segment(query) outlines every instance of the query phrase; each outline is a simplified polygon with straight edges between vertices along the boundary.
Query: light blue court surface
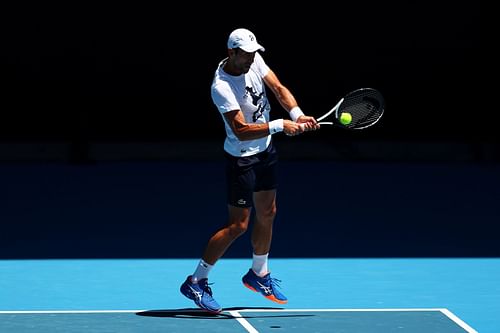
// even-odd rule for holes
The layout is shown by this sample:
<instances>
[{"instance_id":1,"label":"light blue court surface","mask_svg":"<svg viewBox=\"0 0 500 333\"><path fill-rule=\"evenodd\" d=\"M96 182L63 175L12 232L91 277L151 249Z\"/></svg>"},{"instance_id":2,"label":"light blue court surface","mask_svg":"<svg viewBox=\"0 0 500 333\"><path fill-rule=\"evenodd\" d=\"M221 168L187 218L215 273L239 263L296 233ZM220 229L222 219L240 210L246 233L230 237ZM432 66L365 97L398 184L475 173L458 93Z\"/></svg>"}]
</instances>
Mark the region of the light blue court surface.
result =
<instances>
[{"instance_id":1,"label":"light blue court surface","mask_svg":"<svg viewBox=\"0 0 500 333\"><path fill-rule=\"evenodd\" d=\"M205 332L419 332L467 332L496 333L500 331L500 259L271 259L270 266L274 277L282 280L282 288L291 301L284 306L273 303L242 286L240 277L249 269L250 259L221 259L209 275L215 297L225 310L221 315L213 316L194 309L193 304L179 293L179 286L194 269L199 259L110 260L0 260L0 332L190 332L203 328Z\"/></svg>"}]
</instances>

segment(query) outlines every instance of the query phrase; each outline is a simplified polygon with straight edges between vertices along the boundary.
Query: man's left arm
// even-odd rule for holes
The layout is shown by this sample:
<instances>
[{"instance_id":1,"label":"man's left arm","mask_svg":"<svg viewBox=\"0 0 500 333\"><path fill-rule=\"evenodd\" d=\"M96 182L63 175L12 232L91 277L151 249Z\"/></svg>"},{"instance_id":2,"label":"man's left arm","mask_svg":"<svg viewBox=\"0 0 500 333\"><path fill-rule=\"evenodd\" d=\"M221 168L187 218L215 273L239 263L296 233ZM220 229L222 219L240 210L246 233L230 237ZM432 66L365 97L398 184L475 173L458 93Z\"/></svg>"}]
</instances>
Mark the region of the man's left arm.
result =
<instances>
[{"instance_id":1,"label":"man's left arm","mask_svg":"<svg viewBox=\"0 0 500 333\"><path fill-rule=\"evenodd\" d=\"M271 90L282 107L289 112L290 116L292 120L298 123L304 123L304 130L314 130L319 128L319 126L314 118L315 117L306 116L299 107L297 102L295 98L288 88L282 84L275 73L271 70L270 70L263 79L266 84Z\"/></svg>"}]
</instances>

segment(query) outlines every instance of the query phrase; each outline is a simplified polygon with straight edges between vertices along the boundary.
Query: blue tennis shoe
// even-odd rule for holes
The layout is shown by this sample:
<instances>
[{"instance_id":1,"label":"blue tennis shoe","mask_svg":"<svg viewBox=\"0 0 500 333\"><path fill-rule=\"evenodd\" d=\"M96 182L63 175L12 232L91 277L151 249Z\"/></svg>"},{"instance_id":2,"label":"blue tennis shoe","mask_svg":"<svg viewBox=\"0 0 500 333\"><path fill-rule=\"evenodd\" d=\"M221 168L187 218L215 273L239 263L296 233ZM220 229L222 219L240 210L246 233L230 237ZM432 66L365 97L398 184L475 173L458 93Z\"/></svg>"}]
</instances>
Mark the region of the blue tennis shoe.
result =
<instances>
[{"instance_id":1,"label":"blue tennis shoe","mask_svg":"<svg viewBox=\"0 0 500 333\"><path fill-rule=\"evenodd\" d=\"M245 286L251 290L256 292L260 292L263 296L272 301L281 304L286 304L288 301L286 297L278 290L280 280L273 278L271 278L270 273L262 277L258 277L252 269L249 269L248 273L242 277L242 281Z\"/></svg>"},{"instance_id":2,"label":"blue tennis shoe","mask_svg":"<svg viewBox=\"0 0 500 333\"><path fill-rule=\"evenodd\" d=\"M189 299L193 300L197 306L201 308L210 312L217 313L221 312L222 310L221 306L217 303L213 297L212 291L208 283L208 279L202 279L197 282L199 283L193 283L191 280L191 276L188 276L185 281L180 287L180 291L183 295Z\"/></svg>"}]
</instances>

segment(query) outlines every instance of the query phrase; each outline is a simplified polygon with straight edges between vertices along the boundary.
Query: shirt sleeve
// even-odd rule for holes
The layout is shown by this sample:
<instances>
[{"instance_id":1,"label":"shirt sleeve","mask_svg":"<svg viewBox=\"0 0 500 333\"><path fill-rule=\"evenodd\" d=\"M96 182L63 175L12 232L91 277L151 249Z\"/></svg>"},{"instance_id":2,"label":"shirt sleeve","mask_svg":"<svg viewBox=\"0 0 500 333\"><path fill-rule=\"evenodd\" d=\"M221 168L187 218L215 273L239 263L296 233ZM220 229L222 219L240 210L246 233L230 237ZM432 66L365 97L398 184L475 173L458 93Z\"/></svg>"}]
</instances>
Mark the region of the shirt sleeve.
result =
<instances>
[{"instance_id":1,"label":"shirt sleeve","mask_svg":"<svg viewBox=\"0 0 500 333\"><path fill-rule=\"evenodd\" d=\"M260 54L259 52L256 52L254 59L255 66L256 70L259 74L262 79L264 77L269 73L270 69L266 63L265 62L263 58Z\"/></svg>"},{"instance_id":2,"label":"shirt sleeve","mask_svg":"<svg viewBox=\"0 0 500 333\"><path fill-rule=\"evenodd\" d=\"M218 109L220 113L225 113L231 111L240 109L240 106L236 98L229 85L225 82L220 82L214 86L211 93L212 95L212 99L214 103Z\"/></svg>"}]
</instances>

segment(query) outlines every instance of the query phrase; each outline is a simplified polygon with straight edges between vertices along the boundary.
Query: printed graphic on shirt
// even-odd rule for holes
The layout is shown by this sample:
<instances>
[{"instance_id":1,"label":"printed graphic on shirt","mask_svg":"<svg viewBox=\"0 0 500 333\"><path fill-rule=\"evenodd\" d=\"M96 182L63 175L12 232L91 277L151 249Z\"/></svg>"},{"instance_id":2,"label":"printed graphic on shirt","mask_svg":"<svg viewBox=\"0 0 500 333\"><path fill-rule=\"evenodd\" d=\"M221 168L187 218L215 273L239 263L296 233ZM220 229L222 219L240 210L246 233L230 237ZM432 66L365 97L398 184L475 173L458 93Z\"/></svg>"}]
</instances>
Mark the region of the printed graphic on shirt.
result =
<instances>
[{"instance_id":1,"label":"printed graphic on shirt","mask_svg":"<svg viewBox=\"0 0 500 333\"><path fill-rule=\"evenodd\" d=\"M259 94L258 94L254 91L253 87L245 87L246 92L245 93L245 97L246 97L250 96L253 106L257 106L257 110L253 113L252 118L253 122L256 122L259 118L263 116L264 111L265 111L268 104L267 99L267 97L266 99L263 91Z\"/></svg>"}]
</instances>

